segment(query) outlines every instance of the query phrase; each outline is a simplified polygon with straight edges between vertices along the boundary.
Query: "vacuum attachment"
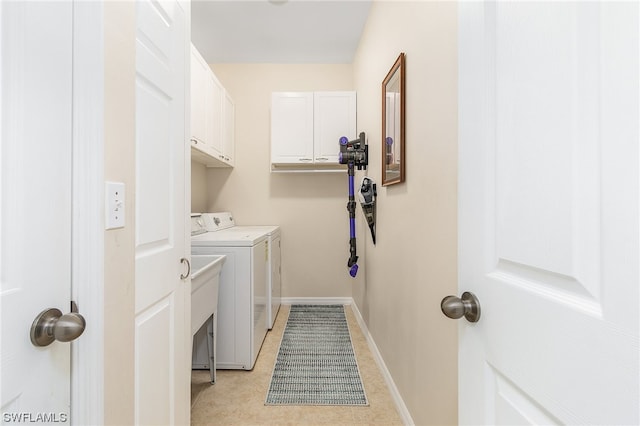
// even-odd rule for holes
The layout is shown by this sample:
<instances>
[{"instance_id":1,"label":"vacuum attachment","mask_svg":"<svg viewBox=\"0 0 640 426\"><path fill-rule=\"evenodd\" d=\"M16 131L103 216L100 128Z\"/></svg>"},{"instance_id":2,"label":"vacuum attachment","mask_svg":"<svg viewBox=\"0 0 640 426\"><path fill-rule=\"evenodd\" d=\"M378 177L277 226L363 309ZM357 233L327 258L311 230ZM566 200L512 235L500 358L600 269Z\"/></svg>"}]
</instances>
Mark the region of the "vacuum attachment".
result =
<instances>
[{"instance_id":1,"label":"vacuum attachment","mask_svg":"<svg viewBox=\"0 0 640 426\"><path fill-rule=\"evenodd\" d=\"M363 177L358 196L360 203L362 209L368 225L371 232L373 244L376 245L375 226L376 198L377 194L376 184L370 177Z\"/></svg>"}]
</instances>

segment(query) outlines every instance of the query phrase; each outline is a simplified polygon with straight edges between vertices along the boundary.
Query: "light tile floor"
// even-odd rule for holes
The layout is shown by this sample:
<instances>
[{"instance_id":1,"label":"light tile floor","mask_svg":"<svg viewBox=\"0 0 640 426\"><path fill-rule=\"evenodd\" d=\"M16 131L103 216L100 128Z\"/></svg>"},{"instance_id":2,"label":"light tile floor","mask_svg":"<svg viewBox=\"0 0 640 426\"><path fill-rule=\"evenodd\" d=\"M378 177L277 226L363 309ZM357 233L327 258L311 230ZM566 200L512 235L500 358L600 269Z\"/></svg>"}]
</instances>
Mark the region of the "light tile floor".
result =
<instances>
[{"instance_id":1,"label":"light tile floor","mask_svg":"<svg viewBox=\"0 0 640 426\"><path fill-rule=\"evenodd\" d=\"M391 425L402 425L390 393L371 353L365 338L350 307L346 305L345 310L358 363L365 390L369 403L367 407L320 406L265 406L264 404L279 346L289 312L289 306L282 306L273 329L267 335L253 370L217 370L217 384L209 384L209 370L194 370L192 374L192 392L191 425L198 425Z\"/></svg>"}]
</instances>

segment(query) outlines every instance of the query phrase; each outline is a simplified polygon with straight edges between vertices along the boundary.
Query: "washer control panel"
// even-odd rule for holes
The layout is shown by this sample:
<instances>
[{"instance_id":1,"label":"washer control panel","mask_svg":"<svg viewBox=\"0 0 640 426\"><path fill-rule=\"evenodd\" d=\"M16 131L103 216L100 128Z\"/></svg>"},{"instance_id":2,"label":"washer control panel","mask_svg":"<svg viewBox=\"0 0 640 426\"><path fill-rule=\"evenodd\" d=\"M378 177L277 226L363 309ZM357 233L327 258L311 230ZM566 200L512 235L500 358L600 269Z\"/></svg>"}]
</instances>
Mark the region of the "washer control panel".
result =
<instances>
[{"instance_id":1,"label":"washer control panel","mask_svg":"<svg viewBox=\"0 0 640 426\"><path fill-rule=\"evenodd\" d=\"M207 232L204 219L201 214L197 213L193 213L195 214L191 214L191 236L199 235Z\"/></svg>"}]
</instances>

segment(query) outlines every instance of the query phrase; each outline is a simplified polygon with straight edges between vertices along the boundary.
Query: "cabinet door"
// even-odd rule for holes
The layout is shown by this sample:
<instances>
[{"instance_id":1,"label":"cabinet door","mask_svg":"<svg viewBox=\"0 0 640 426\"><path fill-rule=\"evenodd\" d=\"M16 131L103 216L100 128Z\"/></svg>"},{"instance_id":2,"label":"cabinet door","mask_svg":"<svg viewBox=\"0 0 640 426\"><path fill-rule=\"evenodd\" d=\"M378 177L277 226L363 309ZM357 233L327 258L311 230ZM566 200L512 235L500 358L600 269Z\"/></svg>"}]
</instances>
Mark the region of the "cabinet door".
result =
<instances>
[{"instance_id":1,"label":"cabinet door","mask_svg":"<svg viewBox=\"0 0 640 426\"><path fill-rule=\"evenodd\" d=\"M228 92L224 91L224 106L223 110L224 114L223 131L223 149L224 161L230 165L234 165L235 126L235 106Z\"/></svg>"},{"instance_id":2,"label":"cabinet door","mask_svg":"<svg viewBox=\"0 0 640 426\"><path fill-rule=\"evenodd\" d=\"M207 75L208 86L206 92L208 97L206 118L208 139L207 143L211 146L213 152L209 154L223 161L223 144L222 125L223 121L222 116L224 88L209 68Z\"/></svg>"},{"instance_id":3,"label":"cabinet door","mask_svg":"<svg viewBox=\"0 0 640 426\"><path fill-rule=\"evenodd\" d=\"M350 140L357 138L356 129L356 92L314 92L314 162L319 163L338 163L339 141L343 135Z\"/></svg>"},{"instance_id":4,"label":"cabinet door","mask_svg":"<svg viewBox=\"0 0 640 426\"><path fill-rule=\"evenodd\" d=\"M278 92L272 94L271 149L271 162L278 164L301 164L313 162L313 119L314 113L313 92Z\"/></svg>"},{"instance_id":5,"label":"cabinet door","mask_svg":"<svg viewBox=\"0 0 640 426\"><path fill-rule=\"evenodd\" d=\"M191 134L192 144L198 148L202 148L202 144L206 144L207 134L205 117L206 99L206 70L204 67L203 61L194 46L191 46L191 71L190 75L191 79Z\"/></svg>"}]
</instances>

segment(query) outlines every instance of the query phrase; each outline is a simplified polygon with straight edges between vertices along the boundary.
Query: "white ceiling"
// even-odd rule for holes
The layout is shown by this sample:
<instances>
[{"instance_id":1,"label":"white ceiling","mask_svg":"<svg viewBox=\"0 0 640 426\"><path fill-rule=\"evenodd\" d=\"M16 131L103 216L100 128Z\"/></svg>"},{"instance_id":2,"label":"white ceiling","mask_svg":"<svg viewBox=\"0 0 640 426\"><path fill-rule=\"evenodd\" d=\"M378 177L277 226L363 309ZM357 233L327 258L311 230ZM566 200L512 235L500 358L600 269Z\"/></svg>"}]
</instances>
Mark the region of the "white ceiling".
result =
<instances>
[{"instance_id":1,"label":"white ceiling","mask_svg":"<svg viewBox=\"0 0 640 426\"><path fill-rule=\"evenodd\" d=\"M351 63L369 12L372 0L195 0L191 2L192 16L192 42L208 63Z\"/></svg>"}]
</instances>

